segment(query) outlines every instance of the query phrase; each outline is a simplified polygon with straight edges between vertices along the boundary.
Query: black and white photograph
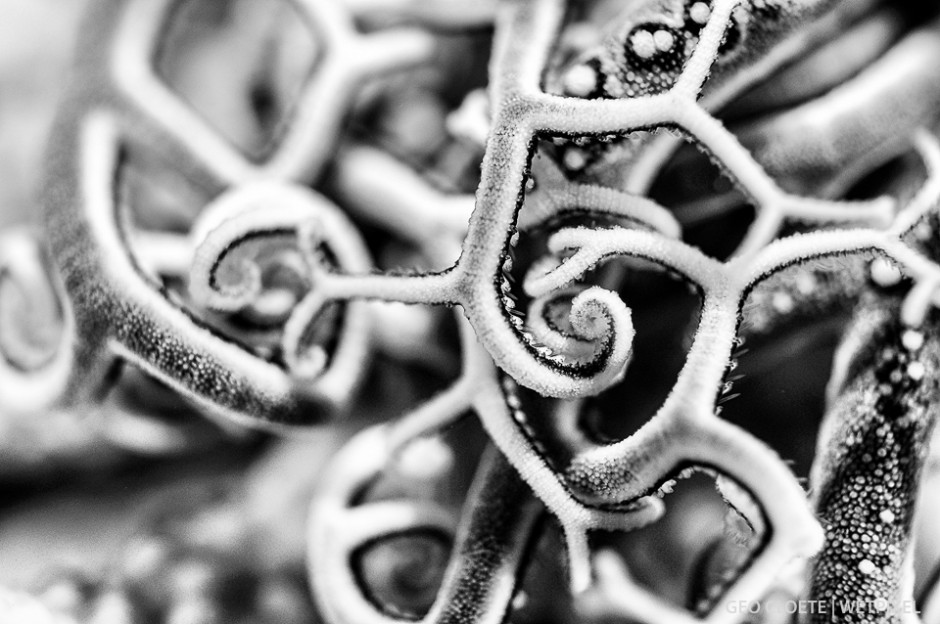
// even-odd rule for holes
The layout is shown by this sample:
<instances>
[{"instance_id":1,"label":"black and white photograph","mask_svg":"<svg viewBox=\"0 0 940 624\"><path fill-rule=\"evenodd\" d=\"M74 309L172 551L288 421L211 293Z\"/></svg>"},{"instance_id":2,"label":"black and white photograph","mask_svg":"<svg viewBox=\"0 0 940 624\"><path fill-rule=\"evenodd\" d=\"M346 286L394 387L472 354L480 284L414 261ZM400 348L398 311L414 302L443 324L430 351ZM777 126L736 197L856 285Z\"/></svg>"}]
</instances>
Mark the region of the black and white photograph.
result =
<instances>
[{"instance_id":1,"label":"black and white photograph","mask_svg":"<svg viewBox=\"0 0 940 624\"><path fill-rule=\"evenodd\" d=\"M940 624L940 150L940 3L936 0L0 0L0 624Z\"/></svg>"}]
</instances>

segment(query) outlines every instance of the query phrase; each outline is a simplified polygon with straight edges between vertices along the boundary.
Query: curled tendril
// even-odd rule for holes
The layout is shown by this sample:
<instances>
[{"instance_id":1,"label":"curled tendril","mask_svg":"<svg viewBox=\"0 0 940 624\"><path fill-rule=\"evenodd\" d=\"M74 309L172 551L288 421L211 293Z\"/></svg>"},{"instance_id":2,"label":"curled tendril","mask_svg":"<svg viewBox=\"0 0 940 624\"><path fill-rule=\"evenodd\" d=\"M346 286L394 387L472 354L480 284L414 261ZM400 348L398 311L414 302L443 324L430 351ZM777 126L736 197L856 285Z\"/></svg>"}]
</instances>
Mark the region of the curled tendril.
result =
<instances>
[{"instance_id":1,"label":"curled tendril","mask_svg":"<svg viewBox=\"0 0 940 624\"><path fill-rule=\"evenodd\" d=\"M506 613L539 508L529 487L561 524L567 544L572 589L581 592L594 581L587 535L594 530L631 530L656 519L662 511L655 493L688 466L705 466L727 478L729 498L748 501L748 519L768 529L769 541L724 596L730 601L760 599L785 565L818 552L824 537L790 471L766 446L718 417L715 404L734 349L744 299L751 290L791 266L838 254L877 254L896 264L915 281L898 314L905 324L918 327L940 301L940 267L909 240L912 229L937 208L940 147L931 136L917 139L929 173L922 192L900 211L891 197L852 203L798 196L786 189L707 108L717 106L801 49L786 42L798 19L832 9L832 0L797 3L720 0L706 4L667 46L642 25L667 27L670 8L639 2L601 47L561 80L561 95L542 89L549 57L567 6L562 0L521 0L500 5L489 123L479 98L466 102L473 119L464 134L487 145L475 210L469 195L444 199L393 159L366 147L340 150L335 185L350 209L414 243L446 269L429 275L369 274L371 263L354 227L325 199L299 185L319 178L332 152L358 80L427 59L433 47L427 34L410 30L361 35L340 5L310 0L298 2L305 20L324 34L326 55L296 107L300 114L268 161L256 164L230 147L157 79L150 66L173 3L136 0L104 22L102 40L118 51L103 80L110 97L85 101L64 117L66 150L51 165L49 211L54 251L79 317L84 348L67 366L107 370L116 358L129 360L185 394L244 422L291 422L303 408L293 398L297 387L341 401L363 368L366 300L459 306L463 372L452 386L395 424L364 431L338 456L311 508L309 559L314 592L331 622L380 624L404 619L376 601L351 562L361 548L410 531L442 532L458 542L442 590L423 621L496 621ZM563 469L550 462L528 425L541 414L525 412L519 384L550 397L584 397L618 383L629 360L634 333L630 310L613 290L579 285L587 272L615 256L643 259L681 274L704 295L700 324L685 365L664 405L634 436L603 447L584 440ZM653 128L677 128L711 155L755 204L758 218L731 260L719 262L684 242L676 218L654 202L592 183L587 175L571 179L536 147L542 137L617 137ZM141 121L166 157L181 155L200 181L224 194L199 220L183 251L196 249L188 284L200 306L283 325L281 356L288 372L220 337L164 293L155 279L164 271L179 273L179 260L160 264L158 252L128 250L135 242L164 250L167 239L128 231L118 214L116 181L131 121ZM486 461L461 527L437 504L407 500L363 502L364 490L420 437L434 432L475 411L501 454ZM506 279L518 237L576 216L603 217L607 228L565 227L548 237L549 258L531 267L522 286L532 301L520 319ZM354 13L402 11L406 22L439 25L440 1L350 0ZM667 140L639 161L624 186L642 189L674 146ZM0 348L9 334L2 296L30 270L0 256ZM626 613L635 619L696 620L640 594L642 609ZM337 309L337 343L330 355L314 335ZM489 23L490 3L457 14L452 25ZM853 227L778 238L785 226L794 223ZM288 272L286 299L267 287L273 269ZM679 54L666 69L644 61L671 49ZM613 575L602 557L596 569L602 586ZM715 623L738 619L717 611L706 618ZM388 192L388 207L371 197ZM451 258L465 234L460 260ZM114 329L99 321L112 314Z\"/></svg>"},{"instance_id":2,"label":"curled tendril","mask_svg":"<svg viewBox=\"0 0 940 624\"><path fill-rule=\"evenodd\" d=\"M548 322L545 316L547 302L557 303L559 293L554 293L550 300L545 297L535 299L529 308L527 316L530 343L544 345L536 348L542 356L565 366L575 368L587 368L599 361L604 361L604 369L612 371L613 378L606 383L613 383L622 377L631 356L633 339L635 334L630 311L616 293L599 287L593 287L579 291L572 299L567 316L567 328Z\"/></svg>"},{"instance_id":3,"label":"curled tendril","mask_svg":"<svg viewBox=\"0 0 940 624\"><path fill-rule=\"evenodd\" d=\"M755 498L782 542L769 546L755 566L786 565L786 552L809 555L818 547L820 535L803 502L802 494L773 456L741 432L734 432L714 418L714 405L718 388L734 346L742 285L736 283L737 272L726 272L725 266L688 246L652 233L616 228L597 232L581 228L558 231L548 245L555 251L577 247L577 252L549 274L527 278L526 289L533 297L563 287L615 252L653 261L682 274L699 286L705 297L699 328L685 365L667 401L645 426L628 439L605 447L595 447L577 452L565 475L580 496L600 505L627 502L653 489L678 466L699 462L714 466L739 483ZM746 467L740 462L745 456L764 463L764 468ZM793 507L779 505L775 498L785 493ZM746 589L760 574L733 591L757 591L752 587ZM695 449L702 440L709 440L700 457ZM776 474L774 487L765 487L770 474ZM763 479L755 480L750 471L759 470ZM673 446L676 440L690 436L681 445ZM746 452L739 444L753 447Z\"/></svg>"},{"instance_id":4,"label":"curled tendril","mask_svg":"<svg viewBox=\"0 0 940 624\"><path fill-rule=\"evenodd\" d=\"M44 254L34 237L24 231L7 231L0 238L0 385L4 389L0 396L0 407L4 412L33 413L56 404L63 392L71 374L71 344L74 339L74 329L67 301L62 295L60 287L48 272Z\"/></svg>"},{"instance_id":5,"label":"curled tendril","mask_svg":"<svg viewBox=\"0 0 940 624\"><path fill-rule=\"evenodd\" d=\"M568 480L592 500L614 503L629 500L653 487L656 475L665 474L682 459L660 455L669 452L658 440L669 439L669 449L690 425L695 431L694 440L708 439L716 387L710 383L700 384L704 376L717 381L730 356L742 300L755 283L790 265L830 254L851 252L888 254L914 275L918 282L905 302L905 307L917 305L919 293L935 293L936 265L901 240L902 234L937 205L935 169L937 141L921 135L917 142L928 166L928 180L908 207L901 211L895 225L886 230L855 230L817 233L786 238L770 244L752 257L738 256L724 263L709 258L687 245L654 233L616 228L601 231L573 228L559 231L549 239L549 249L556 254L567 252L562 263L552 263L547 271L532 271L525 281L526 292L535 298L568 285L609 256L620 255L648 259L681 273L700 287L705 299L700 326L685 366L668 400L647 425L624 442L579 452L568 469ZM786 512L771 499L774 495L748 477L749 470L733 461L722 467L728 475L741 483L769 515L770 527L779 532L778 521ZM809 555L818 547L820 535L810 530L814 523L800 520L805 532L790 545ZM717 448L729 444L725 457L759 456L759 452L730 449L741 443L730 438L720 443L716 437L710 444ZM682 445L685 460L694 462L691 439ZM728 354L725 360L714 356L719 352ZM716 456L709 461L719 463Z\"/></svg>"},{"instance_id":6,"label":"curled tendril","mask_svg":"<svg viewBox=\"0 0 940 624\"><path fill-rule=\"evenodd\" d=\"M918 325L935 296L939 267L903 240L930 211L935 210L940 193L937 174L940 163L940 145L930 134L920 133L915 141L927 168L928 176L918 193L898 214L891 226L885 230L863 229L823 231L787 237L769 244L752 257L738 256L725 264L711 259L685 244L671 241L655 234L615 228L600 232L584 228L571 228L558 231L549 239L549 249L556 254L567 253L563 262L552 265L549 271L533 271L526 277L525 288L530 295L539 296L575 280L604 260L616 255L626 255L655 261L681 273L702 287L706 293L716 291L730 298L743 297L755 284L790 266L835 254L860 253L881 253L899 264L916 279L917 284L906 299L904 317L907 324Z\"/></svg>"},{"instance_id":7,"label":"curled tendril","mask_svg":"<svg viewBox=\"0 0 940 624\"><path fill-rule=\"evenodd\" d=\"M559 353L579 364L585 364L599 357L599 339L606 339L612 332L609 326L592 328L599 331L591 332L591 328L579 327L575 321L576 312L574 303L565 299L573 299L583 293L584 289L567 289L545 296L533 299L528 308L526 318L526 329L531 335L531 342L543 345L547 348L546 354ZM624 330L628 336L633 332Z\"/></svg>"},{"instance_id":8,"label":"curled tendril","mask_svg":"<svg viewBox=\"0 0 940 624\"><path fill-rule=\"evenodd\" d=\"M221 197L206 211L205 220L195 225L196 252L189 277L189 291L197 303L218 311L238 311L253 303L262 293L262 268L259 263L268 248L280 249L291 242L303 253L308 287L313 286L317 275L325 270L326 256L330 257L341 271L368 272L371 262L357 231L341 212L320 196L301 187L272 183L258 183L241 187Z\"/></svg>"},{"instance_id":9,"label":"curled tendril","mask_svg":"<svg viewBox=\"0 0 940 624\"><path fill-rule=\"evenodd\" d=\"M480 338L499 364L524 385L549 396L572 397L596 392L617 377L619 362L600 368L586 379L575 370L557 368L557 362L542 359L521 340L510 317L502 308L506 298L492 291L493 275L504 269L507 247L511 245L534 142L539 133L571 135L626 134L632 130L675 124L701 142L731 173L734 179L759 203L762 213L738 253L745 257L771 240L786 218L836 219L869 219L883 223L894 202L883 200L853 206L790 196L776 186L725 128L695 102L720 46L736 2L716 2L700 32L699 39L675 84L663 93L622 100L584 100L547 94L539 86L541 68L545 66L552 33L556 32L562 16L560 3L547 0L520 4L505 10L494 55L493 120L495 131L490 133L477 205L463 249L473 249L473 257L463 256L458 266L464 307Z\"/></svg>"},{"instance_id":10,"label":"curled tendril","mask_svg":"<svg viewBox=\"0 0 940 624\"><path fill-rule=\"evenodd\" d=\"M193 229L200 239L189 278L190 291L197 303L216 310L237 311L258 303L263 291L259 258L269 246L282 250L286 244L295 246L301 258L305 283L286 320L282 343L285 361L293 373L306 379L318 378L327 366L327 356L319 346L306 347L305 342L314 325L322 316L330 297L327 281L331 272L366 273L372 264L355 228L338 209L314 192L300 187L275 183L258 183L244 186L222 197L206 212L205 219ZM318 382L328 387L353 380L366 351L368 315L364 302L346 303L329 374Z\"/></svg>"},{"instance_id":11,"label":"curled tendril","mask_svg":"<svg viewBox=\"0 0 940 624\"><path fill-rule=\"evenodd\" d=\"M530 229L572 209L593 210L647 224L650 231L566 229L550 238L550 251L575 253L543 275L531 275L524 287L543 309L549 293L564 288L607 257L617 254L648 259L686 275L706 294L701 327L675 391L661 411L636 437L605 448L588 450L576 458L564 479L555 473L524 433L511 380L497 381L485 356L469 375L420 416L419 429L455 416L435 410L462 405L472 391L484 396L473 403L492 437L565 527L575 588L584 588L590 582L586 534L591 529L631 528L656 516L652 506L626 514L587 506L578 496L604 506L636 502L662 482L683 462L712 463L744 486L765 510L776 533L766 551L733 589L733 596L753 596L790 556L810 554L818 545L818 533L789 474L764 447L714 418L714 400L728 359L715 354L731 353L742 294L754 283L780 267L812 255L815 242L831 251L833 240L815 237L795 239L764 249L786 220L884 222L894 203L888 199L857 205L794 197L780 190L722 126L699 109L695 101L735 4L718 2L683 75L663 98L587 105L568 98L554 99L537 89L537 66L529 49L518 55L516 73L505 50L496 65L520 80L522 85L496 84L494 118L483 182L461 259L455 270L433 276L394 280L403 301L461 303L485 347L511 376L545 394L571 396L594 392L617 380L628 357L630 340L623 340L630 312L612 292L592 288L575 297L569 321L576 335L616 353L584 379L572 381L572 369L528 350L520 329L501 308L502 294L491 291L506 263L515 228ZM529 209L516 215L525 186L532 139L540 132L620 132L654 125L677 124L711 150L758 203L762 216L737 255L727 266L674 239L679 229L654 206L632 204L629 196L582 185L558 203L540 203L534 193ZM510 19L504 37L538 41L559 18L559 3L534 2L506 8ZM902 249L875 229L858 234L857 248L881 247L915 265ZM341 288L326 275L320 297L373 296L381 292L378 279L358 290ZM536 170L535 184L552 188L551 172L540 177ZM772 488L754 479L755 473L772 482ZM436 301L424 295L439 285ZM321 301L312 299L309 306L316 311Z\"/></svg>"},{"instance_id":12,"label":"curled tendril","mask_svg":"<svg viewBox=\"0 0 940 624\"><path fill-rule=\"evenodd\" d=\"M302 389L281 364L196 314L164 289L164 277L180 278L192 253L192 243L167 232L135 231L122 186L127 172L141 162L169 162L186 171L186 183L215 195L254 181L311 183L319 178L335 150L346 114L364 79L415 66L433 57L434 37L418 27L378 28L366 35L358 30L355 14L341 3L303 0L295 3L300 24L318 40L317 64L305 79L291 111L265 157L258 162L239 150L159 77L156 65L179 4L173 0L119 2L104 0L93 4L76 71L82 76L74 82L55 128L44 188L48 238L55 267L60 271L75 325L75 349L66 350L72 362L61 400L71 406L95 403L108 388L115 361L126 360L213 412L244 424L275 428L315 420L334 411L360 374L352 359L364 349L345 339L346 357L334 352L330 369L344 372L346 378L319 376L316 389ZM307 267L274 252L267 266L277 266L288 287L265 295L242 313L254 324L279 325L291 308ZM306 378L319 371L321 360L294 345L289 359ZM245 297L258 288L248 269ZM314 331L296 331L303 349ZM346 319L358 319L358 313L347 311Z\"/></svg>"}]
</instances>

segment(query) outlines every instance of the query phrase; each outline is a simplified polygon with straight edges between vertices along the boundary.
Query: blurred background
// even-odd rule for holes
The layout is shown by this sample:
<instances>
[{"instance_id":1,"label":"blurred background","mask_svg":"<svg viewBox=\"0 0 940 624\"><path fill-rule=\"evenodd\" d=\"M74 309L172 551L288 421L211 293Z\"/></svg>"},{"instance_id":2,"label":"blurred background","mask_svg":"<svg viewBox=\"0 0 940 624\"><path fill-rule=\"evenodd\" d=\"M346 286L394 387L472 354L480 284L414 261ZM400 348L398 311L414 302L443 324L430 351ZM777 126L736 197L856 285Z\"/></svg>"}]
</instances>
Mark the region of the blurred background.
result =
<instances>
[{"instance_id":1,"label":"blurred background","mask_svg":"<svg viewBox=\"0 0 940 624\"><path fill-rule=\"evenodd\" d=\"M35 222L37 218L36 189L49 127L67 82L78 27L86 0L3 0L0 10L0 227L22 222Z\"/></svg>"}]
</instances>

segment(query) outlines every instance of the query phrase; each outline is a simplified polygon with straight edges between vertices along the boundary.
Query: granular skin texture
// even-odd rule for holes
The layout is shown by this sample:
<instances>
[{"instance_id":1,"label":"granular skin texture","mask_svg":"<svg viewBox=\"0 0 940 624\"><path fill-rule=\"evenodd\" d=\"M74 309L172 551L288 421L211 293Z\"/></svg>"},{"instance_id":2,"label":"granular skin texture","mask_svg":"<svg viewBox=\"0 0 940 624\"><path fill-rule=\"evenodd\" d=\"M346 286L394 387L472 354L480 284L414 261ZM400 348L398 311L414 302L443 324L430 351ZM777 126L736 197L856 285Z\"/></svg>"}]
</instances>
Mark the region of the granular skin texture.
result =
<instances>
[{"instance_id":1,"label":"granular skin texture","mask_svg":"<svg viewBox=\"0 0 940 624\"><path fill-rule=\"evenodd\" d=\"M821 463L813 469L826 479L814 487L815 508L826 535L825 547L815 558L811 581L811 599L827 605L827 609L812 616L812 623L899 623L911 598L904 594L902 576L909 547L919 481L936 418L937 368L940 344L931 328L923 328L926 339L917 349L907 348L901 338L908 329L898 323L896 312L883 306L863 313L876 315L871 339L851 364L852 374L831 407L820 443Z\"/></svg>"}]
</instances>

